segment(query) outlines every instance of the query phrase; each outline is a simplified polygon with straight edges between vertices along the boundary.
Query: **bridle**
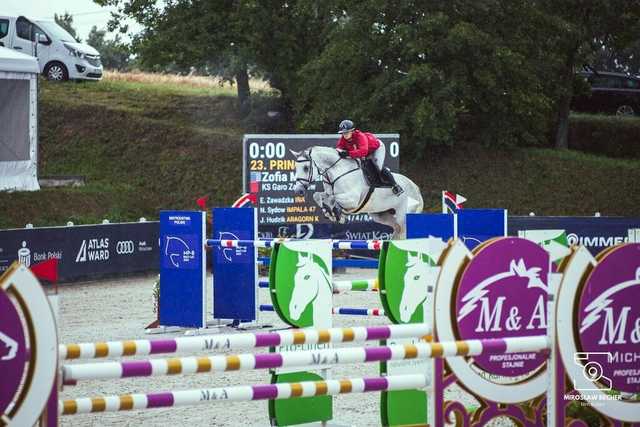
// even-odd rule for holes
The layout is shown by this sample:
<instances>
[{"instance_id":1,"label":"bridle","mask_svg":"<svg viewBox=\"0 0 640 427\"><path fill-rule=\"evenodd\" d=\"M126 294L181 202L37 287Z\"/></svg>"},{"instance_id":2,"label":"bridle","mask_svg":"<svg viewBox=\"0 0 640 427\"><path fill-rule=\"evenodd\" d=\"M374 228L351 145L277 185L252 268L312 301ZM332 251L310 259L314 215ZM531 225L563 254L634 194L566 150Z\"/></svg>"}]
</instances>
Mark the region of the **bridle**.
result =
<instances>
[{"instance_id":1,"label":"bridle","mask_svg":"<svg viewBox=\"0 0 640 427\"><path fill-rule=\"evenodd\" d=\"M313 181L313 174L314 169L317 169L319 174L322 178L323 183L330 185L333 192L335 183L341 178L350 173L360 170L359 166L344 173L339 176L332 181L328 176L328 172L340 162L343 158L339 156L337 160L328 167L323 170L318 166L311 156L313 147L307 152L303 152L296 160L296 163L302 163L309 162L310 165L307 178L296 178L296 182L300 182L304 189L307 190Z\"/></svg>"},{"instance_id":2,"label":"bridle","mask_svg":"<svg viewBox=\"0 0 640 427\"><path fill-rule=\"evenodd\" d=\"M313 181L313 172L314 168L318 168L318 167L311 157L311 149L308 153L302 152L302 155L296 158L296 163L304 163L309 162L310 164L307 179L303 178L297 177L295 182L300 182L304 189L307 190Z\"/></svg>"}]
</instances>

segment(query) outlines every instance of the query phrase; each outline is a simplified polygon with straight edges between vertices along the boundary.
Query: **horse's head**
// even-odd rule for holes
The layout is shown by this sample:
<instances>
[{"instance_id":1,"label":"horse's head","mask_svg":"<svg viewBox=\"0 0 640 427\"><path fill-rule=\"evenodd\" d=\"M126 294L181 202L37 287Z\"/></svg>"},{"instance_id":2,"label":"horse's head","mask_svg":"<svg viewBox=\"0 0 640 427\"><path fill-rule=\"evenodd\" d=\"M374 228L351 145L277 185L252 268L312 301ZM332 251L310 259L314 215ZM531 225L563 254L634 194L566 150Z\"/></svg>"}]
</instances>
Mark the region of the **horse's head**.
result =
<instances>
[{"instance_id":1,"label":"horse's head","mask_svg":"<svg viewBox=\"0 0 640 427\"><path fill-rule=\"evenodd\" d=\"M313 262L313 255L303 256L300 252L298 255L297 270L294 277L294 287L289 306L289 314L293 320L298 320L309 303L313 301L317 295L319 287L323 277L320 267Z\"/></svg>"},{"instance_id":2,"label":"horse's head","mask_svg":"<svg viewBox=\"0 0 640 427\"><path fill-rule=\"evenodd\" d=\"M289 151L295 156L295 180L294 191L296 195L303 196L306 191L314 180L314 163L311 156L312 148L298 152L291 150Z\"/></svg>"},{"instance_id":3,"label":"horse's head","mask_svg":"<svg viewBox=\"0 0 640 427\"><path fill-rule=\"evenodd\" d=\"M413 257L409 252L406 265L407 268L403 279L404 285L400 306L400 317L402 322L409 322L413 314L419 305L425 301L427 297L428 287L433 271L428 262L424 262L420 253Z\"/></svg>"}]
</instances>

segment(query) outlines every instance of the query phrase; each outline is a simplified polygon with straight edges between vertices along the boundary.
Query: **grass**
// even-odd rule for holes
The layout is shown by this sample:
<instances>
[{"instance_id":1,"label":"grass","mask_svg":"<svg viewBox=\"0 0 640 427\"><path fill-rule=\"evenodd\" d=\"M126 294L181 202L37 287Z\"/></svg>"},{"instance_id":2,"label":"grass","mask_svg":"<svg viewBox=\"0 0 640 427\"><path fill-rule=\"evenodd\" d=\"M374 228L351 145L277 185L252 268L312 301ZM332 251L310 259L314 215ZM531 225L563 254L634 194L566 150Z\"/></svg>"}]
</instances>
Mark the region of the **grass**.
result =
<instances>
[{"instance_id":1,"label":"grass","mask_svg":"<svg viewBox=\"0 0 640 427\"><path fill-rule=\"evenodd\" d=\"M210 205L227 206L241 194L242 138L243 133L270 132L256 121L240 119L233 88L191 77L108 74L102 82L92 83L41 84L39 111L39 175L83 175L87 185L76 188L55 188L34 192L0 193L0 228L22 227L29 222L36 226L61 225L69 221L79 224L97 223L106 218L112 221L133 221L141 217L156 220L161 209L197 209L195 199L209 194ZM402 170L422 188L426 210L440 211L440 190L447 189L469 198L466 207L506 207L512 214L565 215L592 215L597 211L605 215L637 216L640 202L640 161L602 157L577 152L530 148L509 150L470 145L455 145L451 149L432 148L424 161L416 162L401 154ZM254 99L258 119L275 98L266 92L260 92Z\"/></svg>"}]
</instances>

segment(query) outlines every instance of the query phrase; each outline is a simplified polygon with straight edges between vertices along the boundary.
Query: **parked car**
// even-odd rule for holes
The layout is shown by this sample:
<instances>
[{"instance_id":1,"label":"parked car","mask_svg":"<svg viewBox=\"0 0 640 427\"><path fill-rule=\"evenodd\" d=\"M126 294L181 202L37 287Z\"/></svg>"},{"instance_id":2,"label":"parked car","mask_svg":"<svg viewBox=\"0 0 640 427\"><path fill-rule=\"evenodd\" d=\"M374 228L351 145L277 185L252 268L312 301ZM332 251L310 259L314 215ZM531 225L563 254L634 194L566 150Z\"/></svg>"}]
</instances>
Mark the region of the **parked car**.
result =
<instances>
[{"instance_id":1,"label":"parked car","mask_svg":"<svg viewBox=\"0 0 640 427\"><path fill-rule=\"evenodd\" d=\"M102 78L103 70L99 52L88 44L79 43L65 30L52 20L30 19L23 16L16 17L6 16L0 16L0 45L9 48L37 57L40 71L48 80L61 81L71 79L98 80Z\"/></svg>"},{"instance_id":2,"label":"parked car","mask_svg":"<svg viewBox=\"0 0 640 427\"><path fill-rule=\"evenodd\" d=\"M607 113L621 115L633 115L640 114L640 79L623 73L586 71L578 73L580 77L584 78L590 89L586 93L582 94L578 93L573 97L571 109L578 112L603 113Z\"/></svg>"}]
</instances>

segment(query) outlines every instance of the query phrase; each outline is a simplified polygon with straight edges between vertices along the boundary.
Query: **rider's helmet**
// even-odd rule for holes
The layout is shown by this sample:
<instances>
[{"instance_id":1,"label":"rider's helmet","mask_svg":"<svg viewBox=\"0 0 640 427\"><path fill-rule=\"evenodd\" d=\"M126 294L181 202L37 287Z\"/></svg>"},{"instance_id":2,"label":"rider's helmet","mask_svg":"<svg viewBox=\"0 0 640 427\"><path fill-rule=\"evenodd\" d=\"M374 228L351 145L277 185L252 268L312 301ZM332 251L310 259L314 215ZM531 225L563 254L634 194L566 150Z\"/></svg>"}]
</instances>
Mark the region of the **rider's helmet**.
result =
<instances>
[{"instance_id":1,"label":"rider's helmet","mask_svg":"<svg viewBox=\"0 0 640 427\"><path fill-rule=\"evenodd\" d=\"M338 132L340 134L347 133L347 132L355 130L355 126L353 122L353 121L347 119L342 121L341 121L339 125Z\"/></svg>"}]
</instances>

